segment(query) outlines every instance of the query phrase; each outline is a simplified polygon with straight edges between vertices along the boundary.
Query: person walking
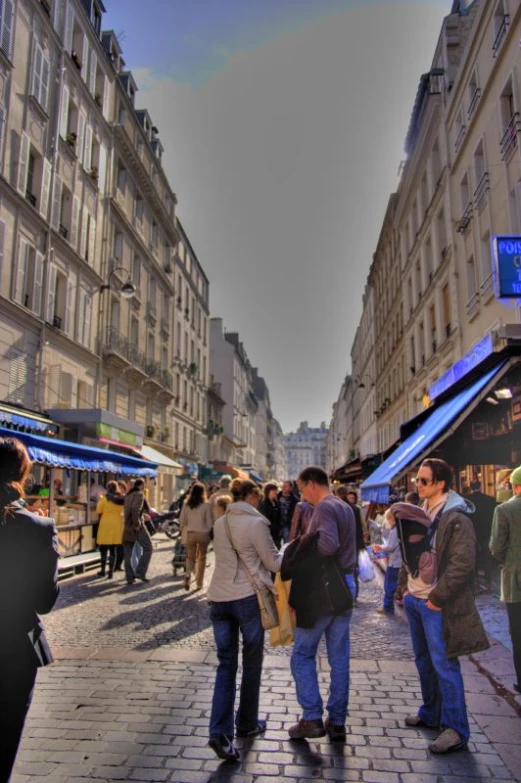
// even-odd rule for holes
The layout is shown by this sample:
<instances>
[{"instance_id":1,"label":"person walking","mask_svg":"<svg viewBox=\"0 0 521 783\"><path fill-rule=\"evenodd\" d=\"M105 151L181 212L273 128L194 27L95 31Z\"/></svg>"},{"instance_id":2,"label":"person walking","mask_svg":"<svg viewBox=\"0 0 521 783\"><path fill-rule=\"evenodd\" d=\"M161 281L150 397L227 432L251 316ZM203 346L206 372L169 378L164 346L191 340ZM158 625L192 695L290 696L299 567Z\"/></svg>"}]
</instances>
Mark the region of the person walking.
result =
<instances>
[{"instance_id":1,"label":"person walking","mask_svg":"<svg viewBox=\"0 0 521 783\"><path fill-rule=\"evenodd\" d=\"M277 549L280 549L282 538L282 520L280 506L279 502L277 498L278 492L278 485L274 482L267 482L263 487L264 497L259 506L260 513L268 520L271 534Z\"/></svg>"},{"instance_id":2,"label":"person walking","mask_svg":"<svg viewBox=\"0 0 521 783\"><path fill-rule=\"evenodd\" d=\"M5 783L10 779L25 721L31 703L37 668L51 663L53 659L39 615L51 612L59 593L58 580L58 537L54 520L30 512L20 503L25 483L30 474L31 462L25 446L16 438L0 438L0 625L2 630L0 636L0 782Z\"/></svg>"},{"instance_id":3,"label":"person walking","mask_svg":"<svg viewBox=\"0 0 521 783\"><path fill-rule=\"evenodd\" d=\"M215 554L215 568L207 593L210 604L210 616L217 649L218 665L213 696L209 729L209 745L220 759L236 761L241 757L233 742L235 733L240 737L252 737L265 731L266 721L258 718L259 702L264 643L264 634L258 602L249 574L257 585L273 590L271 574L279 571L282 559L273 542L267 520L257 509L263 494L253 481L235 479L229 488L233 501L215 523L213 543ZM234 709L239 650L239 632L242 638L242 665L243 669L238 709L234 720Z\"/></svg>"},{"instance_id":4,"label":"person walking","mask_svg":"<svg viewBox=\"0 0 521 783\"><path fill-rule=\"evenodd\" d=\"M152 540L145 524L145 510L148 506L145 500L143 479L136 479L124 498L124 530L123 534L124 556L124 565L127 585L133 584L136 578L144 582L148 582L147 573L153 550ZM131 561L133 548L136 541L143 549L135 570Z\"/></svg>"},{"instance_id":5,"label":"person walking","mask_svg":"<svg viewBox=\"0 0 521 783\"><path fill-rule=\"evenodd\" d=\"M288 730L291 739L319 738L328 734L331 741L346 741L345 723L348 709L350 654L350 627L352 610L348 609L337 615L326 614L309 619L301 616L297 610L294 646L291 658L291 669L296 687L297 699L302 709L302 718ZM331 493L327 474L321 467L311 466L303 470L297 480L297 485L302 497L315 508L309 525L308 534L301 539L301 544L309 537L316 533L318 555L327 560L335 559L345 576L345 580L353 598L355 593L354 572L357 560L355 521L353 512L349 505ZM329 696L327 707L329 716L324 726L323 717L323 703L319 689L316 657L319 644L324 635L326 640L328 660L331 669ZM291 607L299 597L294 594L295 580L291 587L290 602ZM305 589L311 581L306 579Z\"/></svg>"},{"instance_id":6,"label":"person walking","mask_svg":"<svg viewBox=\"0 0 521 783\"><path fill-rule=\"evenodd\" d=\"M101 569L97 576L105 576L108 556L108 569L107 578L112 579L117 562L117 547L122 546L124 524L123 511L124 497L116 481L110 481L107 485L107 494L101 497L97 505L97 511L99 522L97 536L97 544L100 550L101 562Z\"/></svg>"},{"instance_id":7,"label":"person walking","mask_svg":"<svg viewBox=\"0 0 521 783\"><path fill-rule=\"evenodd\" d=\"M295 486L292 480L288 480L283 481L281 490L278 495L278 500L281 514L282 530L282 540L287 541L289 540L293 516L296 506L299 500L295 492Z\"/></svg>"},{"instance_id":8,"label":"person walking","mask_svg":"<svg viewBox=\"0 0 521 783\"><path fill-rule=\"evenodd\" d=\"M485 583L485 589L488 593L492 587L492 572L494 569L495 561L490 552L489 545L491 534L492 522L496 505L495 499L481 491L481 482L478 480L473 480L470 485L471 490L467 497L470 502L474 505L475 511L472 517L476 536L477 546L477 573L483 572Z\"/></svg>"},{"instance_id":9,"label":"person walking","mask_svg":"<svg viewBox=\"0 0 521 783\"><path fill-rule=\"evenodd\" d=\"M459 657L487 649L489 645L474 599L476 559L476 539L473 525L466 514L473 511L471 504L451 489L453 478L450 466L441 459L428 458L420 465L416 481L420 498L423 502L422 509L432 521L431 551L434 568L433 581L425 582L420 574L414 576L409 572L403 601L408 620L415 660L420 680L423 702L417 714L405 718L405 725L411 727L427 726L442 729L438 738L428 746L431 753L440 754L466 749L470 733Z\"/></svg>"},{"instance_id":10,"label":"person walking","mask_svg":"<svg viewBox=\"0 0 521 783\"><path fill-rule=\"evenodd\" d=\"M191 573L195 573L197 590L202 589L206 564L206 554L211 538L211 532L213 524L213 519L210 505L207 501L205 485L196 481L192 486L189 494L182 508L180 516L180 531L182 542L186 547L186 559L184 585L185 591L190 589Z\"/></svg>"},{"instance_id":11,"label":"person walking","mask_svg":"<svg viewBox=\"0 0 521 783\"><path fill-rule=\"evenodd\" d=\"M513 497L495 508L490 543L490 553L501 563L501 600L506 603L513 649L513 655L516 678L513 687L517 692L521 694L521 465L510 474L510 481L513 491Z\"/></svg>"},{"instance_id":12,"label":"person walking","mask_svg":"<svg viewBox=\"0 0 521 783\"><path fill-rule=\"evenodd\" d=\"M348 490L345 485L339 485L336 489L335 494L345 502L349 504L353 512L355 519L357 559L359 553L365 549L365 544L361 510L358 504L358 500L357 493L353 490ZM355 567L354 575L355 585L354 606L358 606L359 588L358 563Z\"/></svg>"}]
</instances>

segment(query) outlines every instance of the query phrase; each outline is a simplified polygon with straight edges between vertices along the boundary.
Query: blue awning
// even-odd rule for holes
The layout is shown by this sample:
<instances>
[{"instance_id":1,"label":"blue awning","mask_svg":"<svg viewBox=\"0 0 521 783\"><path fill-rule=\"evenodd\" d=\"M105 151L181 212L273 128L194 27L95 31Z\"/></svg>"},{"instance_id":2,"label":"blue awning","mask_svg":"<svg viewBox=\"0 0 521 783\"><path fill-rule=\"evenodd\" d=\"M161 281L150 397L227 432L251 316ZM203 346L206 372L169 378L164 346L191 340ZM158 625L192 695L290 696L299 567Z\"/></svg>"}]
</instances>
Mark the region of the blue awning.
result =
<instances>
[{"instance_id":1,"label":"blue awning","mask_svg":"<svg viewBox=\"0 0 521 783\"><path fill-rule=\"evenodd\" d=\"M32 460L50 467L55 467L79 470L111 473L130 476L153 477L157 476L157 467L156 463L103 449L95 448L72 442L19 432L0 427L0 436L19 439L25 445Z\"/></svg>"},{"instance_id":2,"label":"blue awning","mask_svg":"<svg viewBox=\"0 0 521 783\"><path fill-rule=\"evenodd\" d=\"M472 385L466 388L433 410L432 414L361 484L361 500L387 504L390 494L391 482L424 454L438 438L444 434L447 438L452 432L446 430L462 412L473 403L472 410L482 397L478 397L488 384L495 381L497 375L499 374L507 362L503 363L482 376Z\"/></svg>"},{"instance_id":3,"label":"blue awning","mask_svg":"<svg viewBox=\"0 0 521 783\"><path fill-rule=\"evenodd\" d=\"M264 481L260 475L254 471L248 471L250 478L254 481L263 485Z\"/></svg>"}]
</instances>

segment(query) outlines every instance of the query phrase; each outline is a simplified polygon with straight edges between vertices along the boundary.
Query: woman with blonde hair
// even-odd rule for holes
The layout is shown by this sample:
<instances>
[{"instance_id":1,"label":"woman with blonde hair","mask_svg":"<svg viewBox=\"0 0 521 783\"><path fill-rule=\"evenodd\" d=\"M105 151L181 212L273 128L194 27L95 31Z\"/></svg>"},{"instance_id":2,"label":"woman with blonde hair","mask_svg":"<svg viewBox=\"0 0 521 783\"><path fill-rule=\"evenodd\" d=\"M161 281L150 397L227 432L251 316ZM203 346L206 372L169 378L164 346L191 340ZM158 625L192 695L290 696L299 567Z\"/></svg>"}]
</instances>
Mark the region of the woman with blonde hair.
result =
<instances>
[{"instance_id":1,"label":"woman with blonde hair","mask_svg":"<svg viewBox=\"0 0 521 783\"><path fill-rule=\"evenodd\" d=\"M51 663L53 659L38 615L50 612L58 596L58 540L57 531L53 520L30 512L19 502L31 469L31 461L24 445L16 438L0 438L0 708L0 782L9 780L31 700L38 667Z\"/></svg>"},{"instance_id":2,"label":"woman with blonde hair","mask_svg":"<svg viewBox=\"0 0 521 783\"><path fill-rule=\"evenodd\" d=\"M217 519L214 525L215 568L207 594L219 661L213 697L209 731L209 744L220 759L235 761L241 757L233 742L235 731L238 737L252 737L266 730L266 720L259 720L258 713L264 642L264 634L257 597L250 578L258 585L274 590L270 573L280 571L282 556L276 548L271 535L268 521L257 509L264 494L253 481L235 479L230 487L233 500L224 514ZM239 705L234 724L234 708L239 650L239 631L242 637L242 676Z\"/></svg>"},{"instance_id":3,"label":"woman with blonde hair","mask_svg":"<svg viewBox=\"0 0 521 783\"><path fill-rule=\"evenodd\" d=\"M97 544L99 548L101 557L101 569L97 576L105 576L108 555L108 571L107 578L112 579L116 564L117 552L117 547L122 546L124 523L123 509L124 503L124 495L117 481L112 480L107 485L107 493L98 501L97 510L99 521L97 536Z\"/></svg>"},{"instance_id":4,"label":"woman with blonde hair","mask_svg":"<svg viewBox=\"0 0 521 783\"><path fill-rule=\"evenodd\" d=\"M205 485L196 481L192 486L182 508L180 516L180 530L182 542L186 547L186 569L184 583L185 591L190 589L191 574L195 571L197 590L202 589L206 564L206 553L211 540L211 533L213 521L210 505L207 501Z\"/></svg>"}]
</instances>

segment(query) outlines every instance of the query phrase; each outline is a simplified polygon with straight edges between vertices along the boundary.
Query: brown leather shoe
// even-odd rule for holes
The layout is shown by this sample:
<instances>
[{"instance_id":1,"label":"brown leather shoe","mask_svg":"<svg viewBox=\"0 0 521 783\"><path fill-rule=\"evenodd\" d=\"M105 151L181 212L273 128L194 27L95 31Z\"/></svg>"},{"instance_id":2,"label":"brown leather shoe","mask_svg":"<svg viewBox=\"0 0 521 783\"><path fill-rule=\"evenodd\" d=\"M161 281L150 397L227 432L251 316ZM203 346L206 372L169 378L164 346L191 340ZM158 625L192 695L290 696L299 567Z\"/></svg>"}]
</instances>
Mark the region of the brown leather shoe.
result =
<instances>
[{"instance_id":1,"label":"brown leather shoe","mask_svg":"<svg viewBox=\"0 0 521 783\"><path fill-rule=\"evenodd\" d=\"M333 724L327 718L325 724L325 729L329 737L330 741L335 742L345 742L347 737L346 733L346 729L345 725L341 724L337 725Z\"/></svg>"},{"instance_id":2,"label":"brown leather shoe","mask_svg":"<svg viewBox=\"0 0 521 783\"><path fill-rule=\"evenodd\" d=\"M441 733L435 741L428 746L431 753L438 754L444 754L467 749L467 745L466 744L455 730L448 728Z\"/></svg>"},{"instance_id":3,"label":"brown leather shoe","mask_svg":"<svg viewBox=\"0 0 521 783\"><path fill-rule=\"evenodd\" d=\"M290 728L288 732L291 739L311 739L323 737L327 734L324 725L323 720L321 719L310 720L300 719L298 723Z\"/></svg>"}]
</instances>

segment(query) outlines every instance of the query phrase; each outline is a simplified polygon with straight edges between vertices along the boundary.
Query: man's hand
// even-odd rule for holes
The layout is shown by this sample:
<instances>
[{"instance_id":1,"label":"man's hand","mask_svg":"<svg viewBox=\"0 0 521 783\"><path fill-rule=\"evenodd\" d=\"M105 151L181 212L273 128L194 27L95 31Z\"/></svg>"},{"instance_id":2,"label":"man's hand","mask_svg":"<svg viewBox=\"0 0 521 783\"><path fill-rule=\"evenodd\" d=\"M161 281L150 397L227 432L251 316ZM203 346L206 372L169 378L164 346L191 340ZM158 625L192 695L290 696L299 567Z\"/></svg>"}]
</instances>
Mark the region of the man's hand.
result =
<instances>
[{"instance_id":1,"label":"man's hand","mask_svg":"<svg viewBox=\"0 0 521 783\"><path fill-rule=\"evenodd\" d=\"M426 605L428 609L435 611L442 611L442 608L437 606L434 604L429 600L427 600Z\"/></svg>"}]
</instances>

